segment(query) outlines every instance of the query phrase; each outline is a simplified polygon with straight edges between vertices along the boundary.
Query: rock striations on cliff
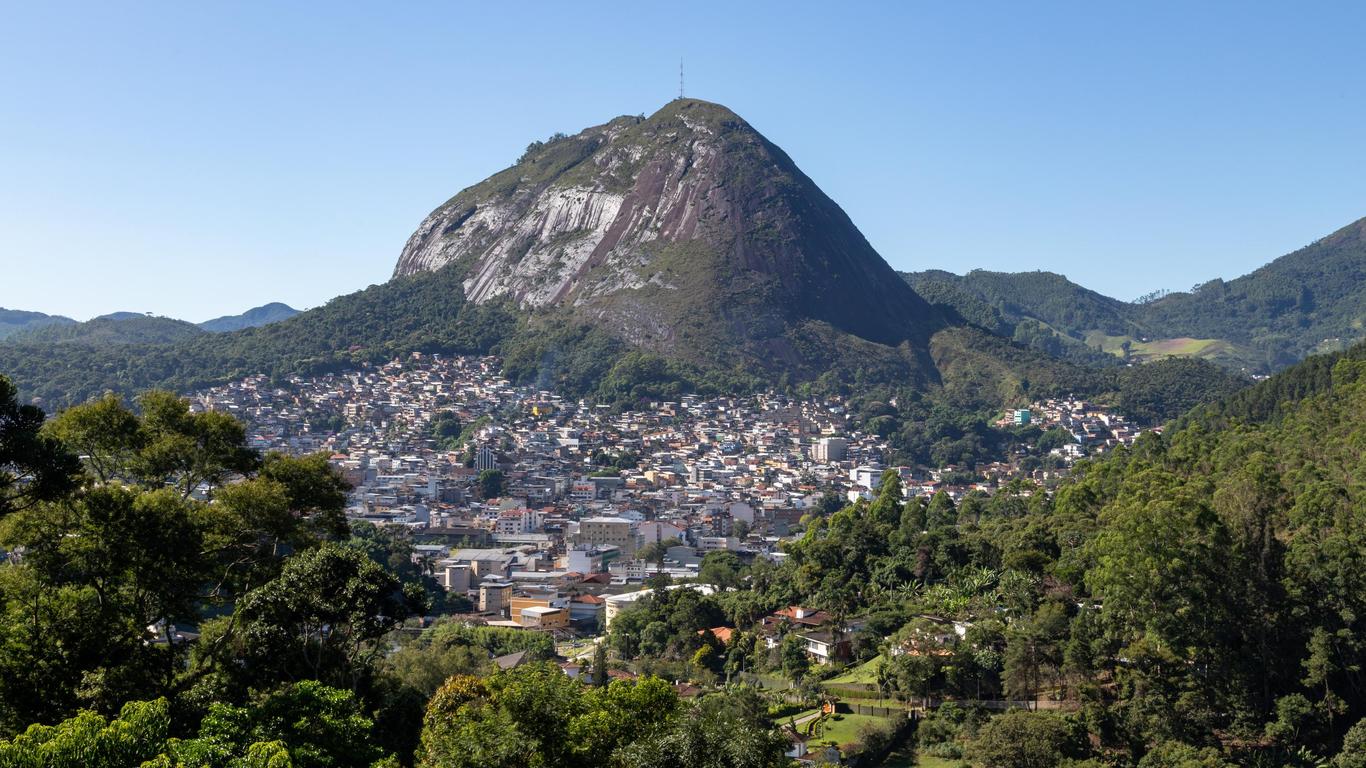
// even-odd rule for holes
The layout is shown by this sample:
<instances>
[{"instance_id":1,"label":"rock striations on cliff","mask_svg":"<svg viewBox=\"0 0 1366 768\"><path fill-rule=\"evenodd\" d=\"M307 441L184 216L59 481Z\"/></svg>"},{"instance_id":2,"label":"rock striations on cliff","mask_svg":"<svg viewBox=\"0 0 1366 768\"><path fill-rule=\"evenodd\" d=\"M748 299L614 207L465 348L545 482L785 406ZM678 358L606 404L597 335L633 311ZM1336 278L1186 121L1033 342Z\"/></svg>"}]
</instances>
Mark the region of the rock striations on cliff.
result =
<instances>
[{"instance_id":1,"label":"rock striations on cliff","mask_svg":"<svg viewBox=\"0 0 1366 768\"><path fill-rule=\"evenodd\" d=\"M928 340L945 322L874 250L841 208L804 175L786 154L728 108L703 101L680 98L649 117L621 117L579 133L533 144L517 164L463 191L428 215L406 244L394 273L399 277L448 267L462 270L465 299L479 304L504 300L532 314L599 327L637 347L698 363L816 369L830 344L899 347L898 357L918 376L928 374Z\"/></svg>"}]
</instances>

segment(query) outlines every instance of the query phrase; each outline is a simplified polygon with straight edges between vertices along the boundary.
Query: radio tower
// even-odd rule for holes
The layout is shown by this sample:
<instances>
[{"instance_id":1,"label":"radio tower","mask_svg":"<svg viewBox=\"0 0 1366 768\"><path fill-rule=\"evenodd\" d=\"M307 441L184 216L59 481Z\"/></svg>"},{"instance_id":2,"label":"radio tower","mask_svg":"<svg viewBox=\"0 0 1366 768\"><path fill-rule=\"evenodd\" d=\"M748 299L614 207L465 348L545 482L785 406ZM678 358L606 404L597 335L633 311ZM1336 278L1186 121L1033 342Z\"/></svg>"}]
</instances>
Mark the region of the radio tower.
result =
<instances>
[{"instance_id":1,"label":"radio tower","mask_svg":"<svg viewBox=\"0 0 1366 768\"><path fill-rule=\"evenodd\" d=\"M683 60L680 56L679 79L679 98L680 100L684 98L684 81Z\"/></svg>"}]
</instances>

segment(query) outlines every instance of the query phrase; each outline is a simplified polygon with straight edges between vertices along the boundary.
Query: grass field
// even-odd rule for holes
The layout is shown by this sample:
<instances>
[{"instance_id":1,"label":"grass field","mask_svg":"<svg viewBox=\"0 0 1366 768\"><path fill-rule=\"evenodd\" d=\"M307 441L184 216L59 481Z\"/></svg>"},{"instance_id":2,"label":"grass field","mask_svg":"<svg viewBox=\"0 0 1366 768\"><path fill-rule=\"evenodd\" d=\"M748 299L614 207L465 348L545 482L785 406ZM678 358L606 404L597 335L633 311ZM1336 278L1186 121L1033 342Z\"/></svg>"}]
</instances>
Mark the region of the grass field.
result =
<instances>
[{"instance_id":1,"label":"grass field","mask_svg":"<svg viewBox=\"0 0 1366 768\"><path fill-rule=\"evenodd\" d=\"M1204 359L1225 358L1240 359L1245 351L1234 344L1222 339L1201 339L1186 337L1141 341L1131 336L1111 336L1099 331L1092 331L1086 335L1085 343L1092 348L1099 347L1105 352L1123 358L1123 343L1130 343L1130 360L1141 362L1169 357L1192 357Z\"/></svg>"},{"instance_id":2,"label":"grass field","mask_svg":"<svg viewBox=\"0 0 1366 768\"><path fill-rule=\"evenodd\" d=\"M881 657L879 656L852 668L846 670L839 675L829 679L823 682L837 684L877 684L877 668L881 663Z\"/></svg>"},{"instance_id":3,"label":"grass field","mask_svg":"<svg viewBox=\"0 0 1366 768\"><path fill-rule=\"evenodd\" d=\"M824 722L824 728L817 742L833 742L840 746L858 743L859 739L859 731L868 723L887 723L887 718L846 713L833 715Z\"/></svg>"},{"instance_id":4,"label":"grass field","mask_svg":"<svg viewBox=\"0 0 1366 768\"><path fill-rule=\"evenodd\" d=\"M959 760L954 760L931 756L917 756L910 747L903 747L892 752L885 761L881 763L880 768L959 768L963 763Z\"/></svg>"},{"instance_id":5,"label":"grass field","mask_svg":"<svg viewBox=\"0 0 1366 768\"><path fill-rule=\"evenodd\" d=\"M954 760L931 756L919 756L913 765L919 768L957 768L962 764L962 760Z\"/></svg>"}]
</instances>

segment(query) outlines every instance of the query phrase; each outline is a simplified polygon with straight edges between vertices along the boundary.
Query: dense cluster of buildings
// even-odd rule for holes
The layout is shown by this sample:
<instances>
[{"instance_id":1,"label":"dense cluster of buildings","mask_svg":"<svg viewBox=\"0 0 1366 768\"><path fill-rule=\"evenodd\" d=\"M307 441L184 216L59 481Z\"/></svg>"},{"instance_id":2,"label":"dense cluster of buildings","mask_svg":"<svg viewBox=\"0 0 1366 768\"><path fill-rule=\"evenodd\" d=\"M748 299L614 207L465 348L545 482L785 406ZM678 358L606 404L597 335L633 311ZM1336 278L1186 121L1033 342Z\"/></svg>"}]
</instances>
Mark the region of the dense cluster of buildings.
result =
<instances>
[{"instance_id":1,"label":"dense cluster of buildings","mask_svg":"<svg viewBox=\"0 0 1366 768\"><path fill-rule=\"evenodd\" d=\"M862 432L839 399L795 400L775 393L744 398L690 396L624 411L514 385L499 375L497 359L413 355L405 359L337 374L275 381L260 375L199 393L192 407L231 413L248 425L250 444L261 450L326 453L354 487L347 514L353 520L410 528L418 557L452 594L465 595L487 622L552 631L598 630L641 581L654 572L693 578L709 551L731 551L743 558L781 558L777 544L831 491L848 498L870 497L879 488L888 447L880 437ZM1082 404L1049 401L1028 411L1044 425L1062 425L1089 441L1095 423L1106 428L1104 440L1119 439L1123 424ZM948 487L939 471L897 466L907 495L929 495L943 489L958 497L976 487L989 492L1011 469L1005 464L985 468L986 482Z\"/></svg>"},{"instance_id":2,"label":"dense cluster of buildings","mask_svg":"<svg viewBox=\"0 0 1366 768\"><path fill-rule=\"evenodd\" d=\"M1139 427L1125 420L1123 416L1088 401L1072 398L1057 398L1037 402L1025 409L1015 409L997 424L1003 426L1034 425L1043 430L1058 428L1063 430L1072 438L1055 451L1070 460L1122 445L1131 445L1142 431Z\"/></svg>"}]
</instances>

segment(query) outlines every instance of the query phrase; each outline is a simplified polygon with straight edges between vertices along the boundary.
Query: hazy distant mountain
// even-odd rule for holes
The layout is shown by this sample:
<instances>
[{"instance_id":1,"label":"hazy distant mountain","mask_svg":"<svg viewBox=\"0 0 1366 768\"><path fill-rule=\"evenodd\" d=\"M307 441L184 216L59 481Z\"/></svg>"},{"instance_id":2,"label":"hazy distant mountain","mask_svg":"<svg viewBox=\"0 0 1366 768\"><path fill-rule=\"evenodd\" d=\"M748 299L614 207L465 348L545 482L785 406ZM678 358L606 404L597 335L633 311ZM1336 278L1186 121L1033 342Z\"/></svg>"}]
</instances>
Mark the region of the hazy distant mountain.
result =
<instances>
[{"instance_id":1,"label":"hazy distant mountain","mask_svg":"<svg viewBox=\"0 0 1366 768\"><path fill-rule=\"evenodd\" d=\"M107 345L168 344L188 339L205 332L193 324L177 319L124 312L120 312L98 317L86 322L49 325L22 331L7 338L6 343L12 345L50 344L92 346Z\"/></svg>"},{"instance_id":2,"label":"hazy distant mountain","mask_svg":"<svg viewBox=\"0 0 1366 768\"><path fill-rule=\"evenodd\" d=\"M300 313L284 303L274 302L262 306L256 307L238 315L225 316L199 323L199 327L207 331L216 332L226 332L261 326L287 319Z\"/></svg>"},{"instance_id":3,"label":"hazy distant mountain","mask_svg":"<svg viewBox=\"0 0 1366 768\"><path fill-rule=\"evenodd\" d=\"M0 308L0 339L28 330L51 325L74 324L75 320L64 316L48 315L44 313Z\"/></svg>"}]
</instances>

